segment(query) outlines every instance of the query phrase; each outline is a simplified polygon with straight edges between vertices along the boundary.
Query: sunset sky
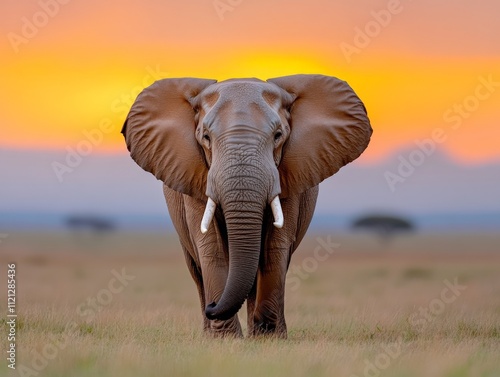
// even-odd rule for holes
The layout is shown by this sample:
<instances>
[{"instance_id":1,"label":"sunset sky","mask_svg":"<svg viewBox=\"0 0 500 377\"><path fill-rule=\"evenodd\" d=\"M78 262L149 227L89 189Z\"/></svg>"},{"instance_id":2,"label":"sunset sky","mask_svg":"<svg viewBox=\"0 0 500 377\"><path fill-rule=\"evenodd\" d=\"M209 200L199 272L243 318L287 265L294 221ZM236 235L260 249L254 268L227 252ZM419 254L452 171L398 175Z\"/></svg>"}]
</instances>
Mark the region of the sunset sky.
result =
<instances>
[{"instance_id":1,"label":"sunset sky","mask_svg":"<svg viewBox=\"0 0 500 377\"><path fill-rule=\"evenodd\" d=\"M466 165L500 160L500 29L499 25L500 3L496 0L341 1L321 0L199 0L181 1L163 0L131 1L63 0L18 1L4 0L0 4L1 60L0 80L1 148L46 150L75 148L87 133L109 119L114 127L94 149L99 153L126 153L123 139L119 132L127 111L139 90L160 78L189 76L220 79L251 76L263 79L297 73L319 73L336 76L349 82L365 103L374 129L373 141L362 159L362 163L374 163L415 145L413 141L431 137L436 128L442 128L447 138L440 146L455 160Z\"/></svg>"}]
</instances>

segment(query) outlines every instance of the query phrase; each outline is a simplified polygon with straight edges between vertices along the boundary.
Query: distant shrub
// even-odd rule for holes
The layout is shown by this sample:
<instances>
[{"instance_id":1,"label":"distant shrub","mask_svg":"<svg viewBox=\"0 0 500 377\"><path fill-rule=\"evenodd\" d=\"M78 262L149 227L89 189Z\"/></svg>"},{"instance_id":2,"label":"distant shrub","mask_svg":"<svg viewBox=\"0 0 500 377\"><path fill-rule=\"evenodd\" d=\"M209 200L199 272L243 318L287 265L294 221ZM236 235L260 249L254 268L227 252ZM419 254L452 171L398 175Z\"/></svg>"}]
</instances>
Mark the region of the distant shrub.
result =
<instances>
[{"instance_id":1,"label":"distant shrub","mask_svg":"<svg viewBox=\"0 0 500 377\"><path fill-rule=\"evenodd\" d=\"M384 241L388 241L393 238L396 234L415 231L415 226L411 220L396 216L390 215L375 214L371 215L362 216L354 220L351 226L352 230L365 230L374 232Z\"/></svg>"}]
</instances>

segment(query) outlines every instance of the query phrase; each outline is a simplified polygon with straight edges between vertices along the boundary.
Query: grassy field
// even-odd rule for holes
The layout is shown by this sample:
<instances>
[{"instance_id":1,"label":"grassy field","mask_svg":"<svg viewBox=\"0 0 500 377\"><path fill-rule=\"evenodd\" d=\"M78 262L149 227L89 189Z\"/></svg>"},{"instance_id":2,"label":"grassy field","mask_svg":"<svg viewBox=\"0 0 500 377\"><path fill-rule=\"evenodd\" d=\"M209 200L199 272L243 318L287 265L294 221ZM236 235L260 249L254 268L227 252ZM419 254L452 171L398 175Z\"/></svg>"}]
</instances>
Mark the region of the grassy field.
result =
<instances>
[{"instance_id":1,"label":"grassy field","mask_svg":"<svg viewBox=\"0 0 500 377\"><path fill-rule=\"evenodd\" d=\"M175 236L148 234L116 234L95 238L63 234L29 234L11 233L0 245L0 279L6 280L6 263L17 262L17 371L7 369L6 281L0 282L2 355L0 376L121 376L347 376L445 376L449 377L482 376L487 377L500 376L500 234L414 235L396 239L391 244L383 244L368 235L308 236L292 261L294 283L287 292L286 311L289 336L287 340L265 339L209 339L201 332L201 316L195 287L190 278ZM321 245L339 243L329 252ZM324 260L318 262L315 251L321 251ZM241 310L240 319L245 324L245 310Z\"/></svg>"}]
</instances>

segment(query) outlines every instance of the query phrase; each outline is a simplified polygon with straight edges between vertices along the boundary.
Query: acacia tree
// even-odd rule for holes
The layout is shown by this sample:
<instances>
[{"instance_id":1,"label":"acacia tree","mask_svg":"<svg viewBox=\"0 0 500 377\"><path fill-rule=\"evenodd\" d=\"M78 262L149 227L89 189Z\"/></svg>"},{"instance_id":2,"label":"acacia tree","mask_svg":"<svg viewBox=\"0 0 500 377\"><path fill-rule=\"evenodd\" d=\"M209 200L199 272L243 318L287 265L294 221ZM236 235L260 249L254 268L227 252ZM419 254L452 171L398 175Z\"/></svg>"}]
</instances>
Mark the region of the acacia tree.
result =
<instances>
[{"instance_id":1,"label":"acacia tree","mask_svg":"<svg viewBox=\"0 0 500 377\"><path fill-rule=\"evenodd\" d=\"M354 220L351 226L352 229L357 230L365 230L375 232L380 238L385 243L389 242L396 234L400 233L411 232L415 230L415 225L408 219L393 215L375 214L360 217Z\"/></svg>"}]
</instances>

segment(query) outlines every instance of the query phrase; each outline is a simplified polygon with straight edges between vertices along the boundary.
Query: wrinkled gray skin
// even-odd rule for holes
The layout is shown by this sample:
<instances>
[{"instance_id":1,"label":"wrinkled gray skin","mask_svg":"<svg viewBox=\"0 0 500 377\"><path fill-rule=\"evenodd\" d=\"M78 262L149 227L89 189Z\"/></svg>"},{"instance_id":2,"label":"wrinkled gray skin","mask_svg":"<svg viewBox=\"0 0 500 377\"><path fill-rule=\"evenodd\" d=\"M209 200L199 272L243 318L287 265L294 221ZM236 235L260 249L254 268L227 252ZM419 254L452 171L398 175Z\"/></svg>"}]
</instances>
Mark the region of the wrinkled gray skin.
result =
<instances>
[{"instance_id":1,"label":"wrinkled gray skin","mask_svg":"<svg viewBox=\"0 0 500 377\"><path fill-rule=\"evenodd\" d=\"M184 79L161 80L140 94L129 115L123 131L133 158L145 169L164 181L164 192L170 215L178 233L190 273L197 286L202 309L205 330L216 335L242 335L237 313L247 299L249 335L268 334L286 338L287 331L284 314L285 279L291 256L303 238L312 218L318 192L318 183L358 156L367 146L371 133L371 128L362 103L345 83L330 77L314 75L297 75L264 82L256 79L232 80L219 83L210 80ZM214 218L205 234L201 233L200 226L208 197L217 204ZM279 194L285 225L280 229L273 226L273 216L269 204ZM162 108L170 100L174 105Z\"/></svg>"}]
</instances>

